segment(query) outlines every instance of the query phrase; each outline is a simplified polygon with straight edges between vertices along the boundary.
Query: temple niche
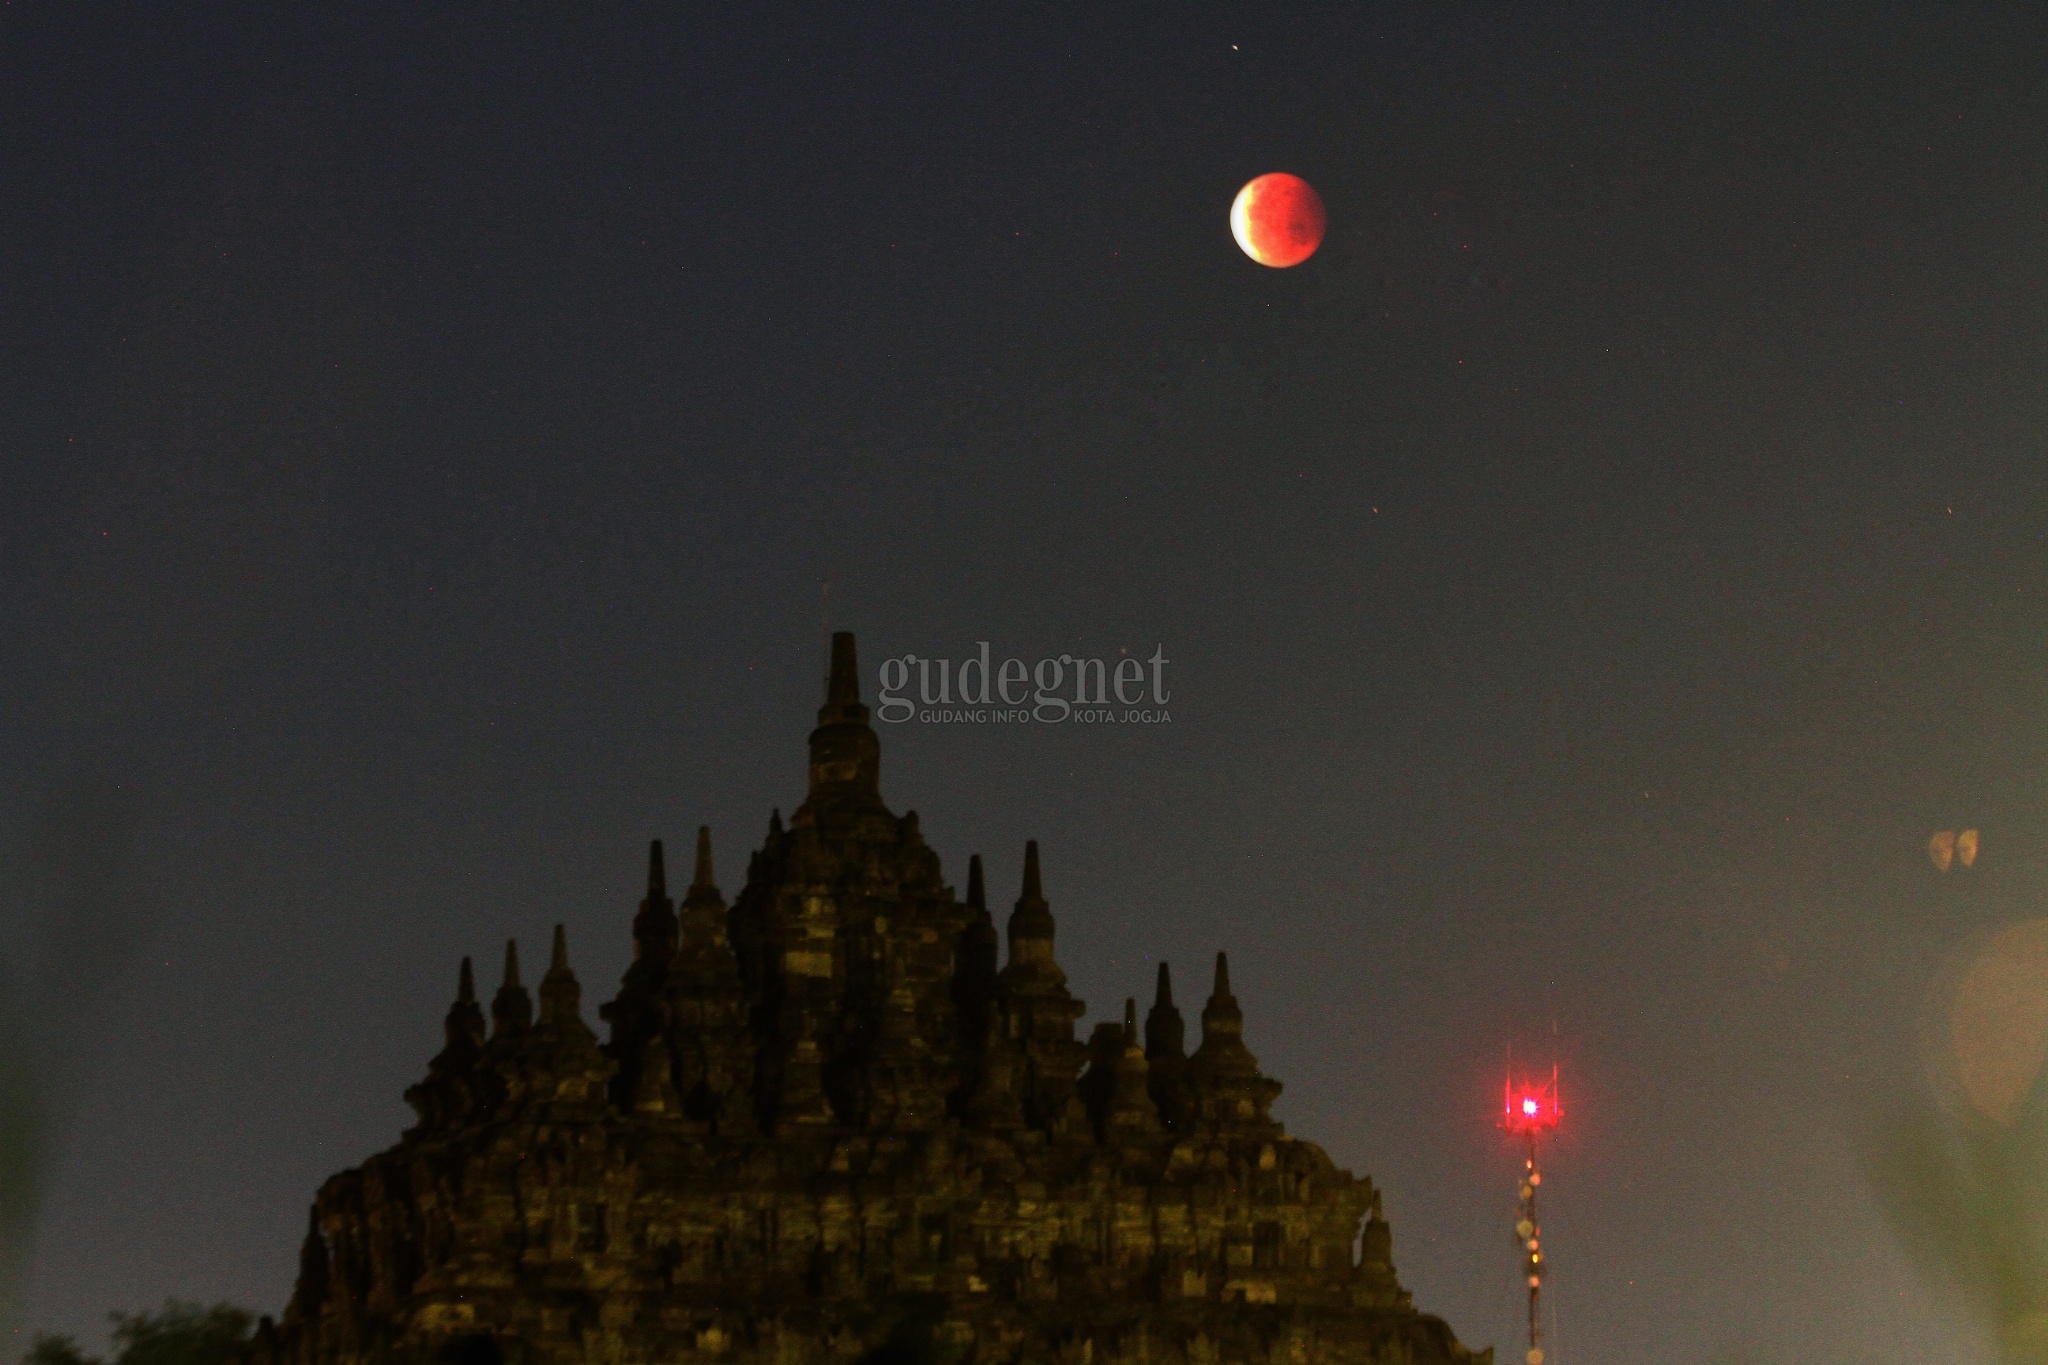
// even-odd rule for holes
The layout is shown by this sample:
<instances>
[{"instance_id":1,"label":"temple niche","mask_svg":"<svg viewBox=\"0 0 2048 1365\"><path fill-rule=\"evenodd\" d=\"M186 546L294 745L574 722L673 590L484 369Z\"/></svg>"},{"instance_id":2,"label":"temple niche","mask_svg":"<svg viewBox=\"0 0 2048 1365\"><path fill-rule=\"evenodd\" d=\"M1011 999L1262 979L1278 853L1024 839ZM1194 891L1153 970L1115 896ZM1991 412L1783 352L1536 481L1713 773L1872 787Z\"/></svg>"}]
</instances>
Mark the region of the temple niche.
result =
<instances>
[{"instance_id":1,"label":"temple niche","mask_svg":"<svg viewBox=\"0 0 2048 1365\"><path fill-rule=\"evenodd\" d=\"M314 1202L295 1292L281 1318L260 1325L251 1365L541 1365L712 1362L1057 1362L1061 1365L1421 1365L1492 1360L1459 1345L1443 1320L1417 1312L1397 1280L1378 1192L1270 1116L1281 1085L1261 1072L1219 952L1193 1052L1163 963L1141 1028L1135 999L1081 1042L1036 843L1027 844L1022 886L999 936L977 857L969 861L964 897L947 884L914 814L894 815L880 797L878 740L860 699L853 636L834 636L826 700L810 738L809 793L786 824L776 815L730 902L718 886L709 831L700 831L681 901L671 897L661 843L650 848L647 892L631 922L635 958L593 1032L560 927L532 996L512 944L487 1013L466 959L439 1052L406 1096L418 1119L393 1148L327 1180Z\"/></svg>"}]
</instances>

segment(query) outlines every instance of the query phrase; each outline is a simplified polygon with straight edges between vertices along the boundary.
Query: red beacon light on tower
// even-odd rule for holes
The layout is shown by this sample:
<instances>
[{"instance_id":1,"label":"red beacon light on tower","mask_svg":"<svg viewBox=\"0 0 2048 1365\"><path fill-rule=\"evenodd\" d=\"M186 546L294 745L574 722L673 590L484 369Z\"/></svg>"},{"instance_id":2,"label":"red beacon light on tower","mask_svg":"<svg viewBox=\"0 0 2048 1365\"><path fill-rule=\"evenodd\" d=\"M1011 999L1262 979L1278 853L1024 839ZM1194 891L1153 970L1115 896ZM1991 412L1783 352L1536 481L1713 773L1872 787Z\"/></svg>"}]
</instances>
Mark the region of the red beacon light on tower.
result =
<instances>
[{"instance_id":1,"label":"red beacon light on tower","mask_svg":"<svg viewBox=\"0 0 2048 1365\"><path fill-rule=\"evenodd\" d=\"M1538 1161L1538 1135L1558 1128L1561 1116L1556 1068L1545 1083L1522 1082L1518 1087L1511 1078L1504 1084L1504 1110L1500 1126L1524 1144L1525 1164L1518 1190L1516 1240L1526 1277L1529 1345L1525 1358L1527 1365L1544 1365L1539 1297L1546 1268L1537 1216L1537 1189L1543 1183Z\"/></svg>"},{"instance_id":2,"label":"red beacon light on tower","mask_svg":"<svg viewBox=\"0 0 2048 1365\"><path fill-rule=\"evenodd\" d=\"M1557 1091L1557 1076L1554 1070L1551 1079L1539 1085L1526 1082L1517 1087L1511 1080L1504 1087L1504 1112L1501 1126L1515 1136L1532 1138L1538 1133L1556 1129L1559 1125L1561 1111Z\"/></svg>"}]
</instances>

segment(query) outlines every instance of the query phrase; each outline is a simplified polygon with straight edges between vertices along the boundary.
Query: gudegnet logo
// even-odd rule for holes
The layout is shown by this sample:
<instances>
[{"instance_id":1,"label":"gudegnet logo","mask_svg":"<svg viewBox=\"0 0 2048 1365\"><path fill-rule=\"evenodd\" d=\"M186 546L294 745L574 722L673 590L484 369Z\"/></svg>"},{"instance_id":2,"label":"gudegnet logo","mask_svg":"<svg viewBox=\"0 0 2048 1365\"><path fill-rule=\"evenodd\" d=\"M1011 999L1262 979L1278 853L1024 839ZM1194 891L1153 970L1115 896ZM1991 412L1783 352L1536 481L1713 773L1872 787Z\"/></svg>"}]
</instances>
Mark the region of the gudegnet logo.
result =
<instances>
[{"instance_id":1,"label":"gudegnet logo","mask_svg":"<svg viewBox=\"0 0 2048 1365\"><path fill-rule=\"evenodd\" d=\"M876 718L886 723L969 724L1159 724L1171 722L1164 671L1169 662L1160 644L1146 660L1122 651L1116 659L1080 658L1070 654L1042 657L1028 664L1016 656L993 662L989 641L981 641L956 665L951 657L927 657L909 653L883 660L879 666Z\"/></svg>"}]
</instances>

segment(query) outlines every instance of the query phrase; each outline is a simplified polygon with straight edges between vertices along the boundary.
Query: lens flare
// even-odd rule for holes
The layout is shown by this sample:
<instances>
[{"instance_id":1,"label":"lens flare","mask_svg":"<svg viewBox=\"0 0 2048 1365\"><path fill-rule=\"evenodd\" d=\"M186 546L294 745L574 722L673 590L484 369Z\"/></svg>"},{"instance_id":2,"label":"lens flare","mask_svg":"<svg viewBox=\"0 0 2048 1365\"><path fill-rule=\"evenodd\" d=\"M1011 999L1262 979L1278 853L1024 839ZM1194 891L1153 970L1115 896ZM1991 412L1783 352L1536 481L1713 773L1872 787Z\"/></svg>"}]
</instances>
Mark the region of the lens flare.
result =
<instances>
[{"instance_id":1,"label":"lens flare","mask_svg":"<svg viewBox=\"0 0 2048 1365\"><path fill-rule=\"evenodd\" d=\"M1995 935L1964 973L1950 1013L1950 1034L1963 1092L1977 1112L2000 1123L2009 1123L2034 1084L2048 1055L2048 919L2036 919L2012 926Z\"/></svg>"},{"instance_id":2,"label":"lens flare","mask_svg":"<svg viewBox=\"0 0 2048 1365\"><path fill-rule=\"evenodd\" d=\"M1501 1126L1514 1134L1521 1135L1556 1129L1562 1116L1557 1090L1557 1078L1555 1072L1548 1080L1540 1082L1524 1081L1518 1085L1511 1080L1507 1082L1504 1094L1504 1110Z\"/></svg>"}]
</instances>

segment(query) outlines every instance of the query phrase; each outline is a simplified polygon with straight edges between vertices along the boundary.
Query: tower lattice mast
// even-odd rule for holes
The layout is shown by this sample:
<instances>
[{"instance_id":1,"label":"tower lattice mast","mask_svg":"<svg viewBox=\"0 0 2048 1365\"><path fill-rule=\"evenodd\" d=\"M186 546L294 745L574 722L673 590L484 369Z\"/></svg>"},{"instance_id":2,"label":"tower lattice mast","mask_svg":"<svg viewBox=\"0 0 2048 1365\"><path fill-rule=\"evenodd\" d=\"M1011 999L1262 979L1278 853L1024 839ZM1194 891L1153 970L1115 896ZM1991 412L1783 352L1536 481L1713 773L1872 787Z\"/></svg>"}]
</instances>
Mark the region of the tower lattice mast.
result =
<instances>
[{"instance_id":1,"label":"tower lattice mast","mask_svg":"<svg viewBox=\"0 0 2048 1365\"><path fill-rule=\"evenodd\" d=\"M1546 1084L1523 1083L1519 1088L1510 1080L1504 1088L1503 1127L1522 1140L1525 1162L1519 1186L1515 1234L1527 1287L1528 1337L1527 1365L1544 1365L1539 1301L1545 1272L1536 1201L1542 1180L1538 1144L1539 1134L1557 1128L1561 1114L1557 1091L1556 1070Z\"/></svg>"}]
</instances>

